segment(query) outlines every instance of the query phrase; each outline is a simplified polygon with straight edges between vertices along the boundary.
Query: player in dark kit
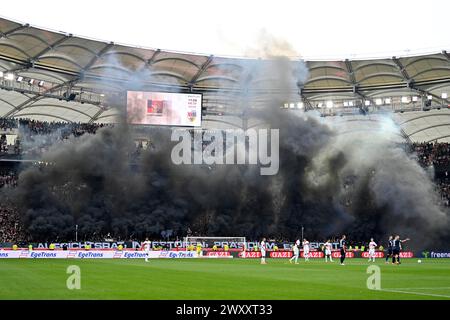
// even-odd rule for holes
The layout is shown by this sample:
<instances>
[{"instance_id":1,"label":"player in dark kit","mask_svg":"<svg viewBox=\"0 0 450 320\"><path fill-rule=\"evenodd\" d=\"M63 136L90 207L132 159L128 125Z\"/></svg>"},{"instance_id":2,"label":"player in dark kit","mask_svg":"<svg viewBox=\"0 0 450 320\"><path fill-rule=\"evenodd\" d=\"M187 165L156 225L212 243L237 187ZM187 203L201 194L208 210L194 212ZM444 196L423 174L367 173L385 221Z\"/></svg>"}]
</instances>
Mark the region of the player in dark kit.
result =
<instances>
[{"instance_id":1,"label":"player in dark kit","mask_svg":"<svg viewBox=\"0 0 450 320\"><path fill-rule=\"evenodd\" d=\"M384 263L389 263L389 258L391 258L393 254L393 237L392 235L390 236L389 237L387 250L386 257L386 262Z\"/></svg>"},{"instance_id":2,"label":"player in dark kit","mask_svg":"<svg viewBox=\"0 0 450 320\"><path fill-rule=\"evenodd\" d=\"M346 237L347 236L343 235L339 243L340 247L340 264L343 265L344 265L344 262L346 254Z\"/></svg>"},{"instance_id":3,"label":"player in dark kit","mask_svg":"<svg viewBox=\"0 0 450 320\"><path fill-rule=\"evenodd\" d=\"M410 240L409 238L402 240L401 241L399 235L396 235L393 241L393 245L392 256L393 256L392 261L393 264L400 264L400 259L401 243L403 243Z\"/></svg>"}]
</instances>

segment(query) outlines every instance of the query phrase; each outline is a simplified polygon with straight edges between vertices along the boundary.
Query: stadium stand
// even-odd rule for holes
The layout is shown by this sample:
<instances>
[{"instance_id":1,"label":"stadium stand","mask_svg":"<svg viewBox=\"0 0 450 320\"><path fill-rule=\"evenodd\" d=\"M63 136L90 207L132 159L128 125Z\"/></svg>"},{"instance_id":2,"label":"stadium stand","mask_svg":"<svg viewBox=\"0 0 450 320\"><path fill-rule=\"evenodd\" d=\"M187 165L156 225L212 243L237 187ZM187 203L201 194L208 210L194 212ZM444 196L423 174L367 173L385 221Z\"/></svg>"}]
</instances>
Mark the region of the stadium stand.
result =
<instances>
[{"instance_id":1,"label":"stadium stand","mask_svg":"<svg viewBox=\"0 0 450 320\"><path fill-rule=\"evenodd\" d=\"M17 184L18 178L16 173L14 172L7 172L9 173L4 173L0 174L0 188L11 188L17 186Z\"/></svg>"},{"instance_id":2,"label":"stadium stand","mask_svg":"<svg viewBox=\"0 0 450 320\"><path fill-rule=\"evenodd\" d=\"M413 143L411 147L413 151L417 153L419 157L419 162L422 166L426 167L431 165L440 166L450 166L450 143L442 143L430 142L428 143Z\"/></svg>"},{"instance_id":3,"label":"stadium stand","mask_svg":"<svg viewBox=\"0 0 450 320\"><path fill-rule=\"evenodd\" d=\"M450 143L443 143L430 142L426 143L412 143L411 148L418 156L419 164L425 168L432 166L436 169L435 180L436 188L439 192L440 195L441 205L448 207L450 206L450 174L449 176L450 168Z\"/></svg>"},{"instance_id":4,"label":"stadium stand","mask_svg":"<svg viewBox=\"0 0 450 320\"><path fill-rule=\"evenodd\" d=\"M428 142L426 143L413 143L409 145L409 150L417 155L418 163L425 168L432 166L442 168L435 177L435 182L436 188L440 195L440 205L450 207L450 144L445 142L440 143L436 142ZM19 120L20 126L24 126L29 131L23 131L27 135L50 135L56 131L66 132L76 137L86 133L95 134L98 129L104 126L101 124L71 124L60 122L50 122L25 119ZM1 204L0 233L4 242L15 241L22 241L26 235L20 230L20 222L16 210L6 204ZM14 188L18 182L18 171L10 170L0 172L0 188ZM8 129L16 127L18 123L13 119L9 119L1 118L0 123L4 123L4 128ZM138 143L136 153L138 156L142 150L142 143ZM280 243L287 240L280 234L276 239ZM97 235L97 239L103 239L104 235ZM345 181L345 183L351 186L351 181ZM61 134L61 138L68 137ZM198 234L194 230L193 235ZM356 246L359 243L355 242Z\"/></svg>"},{"instance_id":5,"label":"stadium stand","mask_svg":"<svg viewBox=\"0 0 450 320\"><path fill-rule=\"evenodd\" d=\"M256 127L255 119L245 118L230 94L253 86L257 92L264 92L264 75L249 76L253 67L252 59L212 56L133 47L78 37L71 34L51 31L0 18L0 31L4 35L0 54L0 160L24 157L34 158L45 152L53 140L42 139L35 143L36 137L61 139L96 133L99 128L116 123L120 114L114 102L124 100L124 84L138 80L143 87L176 92L197 92L203 94L202 130ZM450 85L450 56L448 52L375 59L361 59L337 61L303 61L309 76L304 84L290 88L297 101L286 101L284 108L294 112L315 111L325 118L341 118L344 127L351 123L354 130L379 130L380 122L375 115L390 113L400 129L397 139L402 143L406 140L417 155L418 162L426 168L432 165L436 168L435 183L440 192L442 205L449 207L450 189L450 148L449 101ZM1 209L0 233L3 240L18 241L24 235L17 231L17 211L3 203ZM1 190L16 186L18 169L8 169L0 175ZM136 152L138 157L144 147L144 141L138 141ZM255 108L262 99L256 99ZM345 184L350 188L351 180Z\"/></svg>"},{"instance_id":6,"label":"stadium stand","mask_svg":"<svg viewBox=\"0 0 450 320\"><path fill-rule=\"evenodd\" d=\"M0 204L0 242L6 242L4 243L13 242L17 242L27 240L23 233L21 228L21 224L16 210L9 206L4 204Z\"/></svg>"}]
</instances>

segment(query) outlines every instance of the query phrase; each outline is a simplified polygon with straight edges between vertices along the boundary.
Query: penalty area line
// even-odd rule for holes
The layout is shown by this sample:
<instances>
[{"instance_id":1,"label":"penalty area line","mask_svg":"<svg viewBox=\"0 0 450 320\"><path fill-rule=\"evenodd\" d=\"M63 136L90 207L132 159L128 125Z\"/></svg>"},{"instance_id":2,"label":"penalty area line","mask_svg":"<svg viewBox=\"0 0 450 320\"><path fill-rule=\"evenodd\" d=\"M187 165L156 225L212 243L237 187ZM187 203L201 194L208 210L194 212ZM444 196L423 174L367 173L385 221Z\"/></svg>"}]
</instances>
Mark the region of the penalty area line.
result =
<instances>
[{"instance_id":1,"label":"penalty area line","mask_svg":"<svg viewBox=\"0 0 450 320\"><path fill-rule=\"evenodd\" d=\"M380 289L380 291L390 292L397 293L411 294L416 295L429 296L438 297L442 297L450 299L450 296L448 295L444 295L428 293L422 293L409 291L390 289ZM438 289L440 288L435 288Z\"/></svg>"}]
</instances>

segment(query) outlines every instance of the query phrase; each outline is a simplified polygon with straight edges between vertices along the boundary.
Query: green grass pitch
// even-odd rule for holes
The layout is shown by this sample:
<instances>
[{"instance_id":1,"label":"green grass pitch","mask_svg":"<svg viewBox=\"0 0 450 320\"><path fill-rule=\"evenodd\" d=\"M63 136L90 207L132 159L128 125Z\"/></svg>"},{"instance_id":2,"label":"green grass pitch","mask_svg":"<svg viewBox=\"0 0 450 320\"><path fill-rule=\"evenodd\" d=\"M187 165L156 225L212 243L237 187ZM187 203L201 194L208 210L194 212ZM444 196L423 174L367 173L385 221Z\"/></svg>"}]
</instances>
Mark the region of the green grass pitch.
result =
<instances>
[{"instance_id":1,"label":"green grass pitch","mask_svg":"<svg viewBox=\"0 0 450 320\"><path fill-rule=\"evenodd\" d=\"M150 260L147 264L144 260L100 259L61 260L57 259L2 259L0 263L0 299L185 299L189 300L202 299L248 299L252 300L279 299L450 299L450 259L423 259L420 265L416 259L404 259L401 266L385 265L384 259L378 259L375 263L381 270L381 290L369 290L366 285L368 276L367 267L371 264L365 259L347 259L345 267L336 262L326 263L322 260L300 261L299 265L290 264L286 259L268 259L268 265L259 265L259 259L160 259ZM66 281L69 276L66 272L69 265L78 265L81 271L81 290L67 290Z\"/></svg>"}]
</instances>

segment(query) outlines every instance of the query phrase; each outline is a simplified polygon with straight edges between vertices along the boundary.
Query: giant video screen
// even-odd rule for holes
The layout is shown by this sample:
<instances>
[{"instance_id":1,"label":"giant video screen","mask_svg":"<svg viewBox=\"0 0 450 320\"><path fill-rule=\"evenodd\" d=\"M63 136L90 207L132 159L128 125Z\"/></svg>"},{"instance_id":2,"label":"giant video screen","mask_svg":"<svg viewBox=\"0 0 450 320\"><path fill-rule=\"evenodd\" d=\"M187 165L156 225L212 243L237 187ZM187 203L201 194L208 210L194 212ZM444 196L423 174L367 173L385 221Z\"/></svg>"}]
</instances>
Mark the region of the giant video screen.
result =
<instances>
[{"instance_id":1,"label":"giant video screen","mask_svg":"<svg viewBox=\"0 0 450 320\"><path fill-rule=\"evenodd\" d=\"M193 94L177 93L157 92L127 91L127 119L129 124L154 125L183 126L201 126L201 118L202 98L202 94Z\"/></svg>"}]
</instances>

